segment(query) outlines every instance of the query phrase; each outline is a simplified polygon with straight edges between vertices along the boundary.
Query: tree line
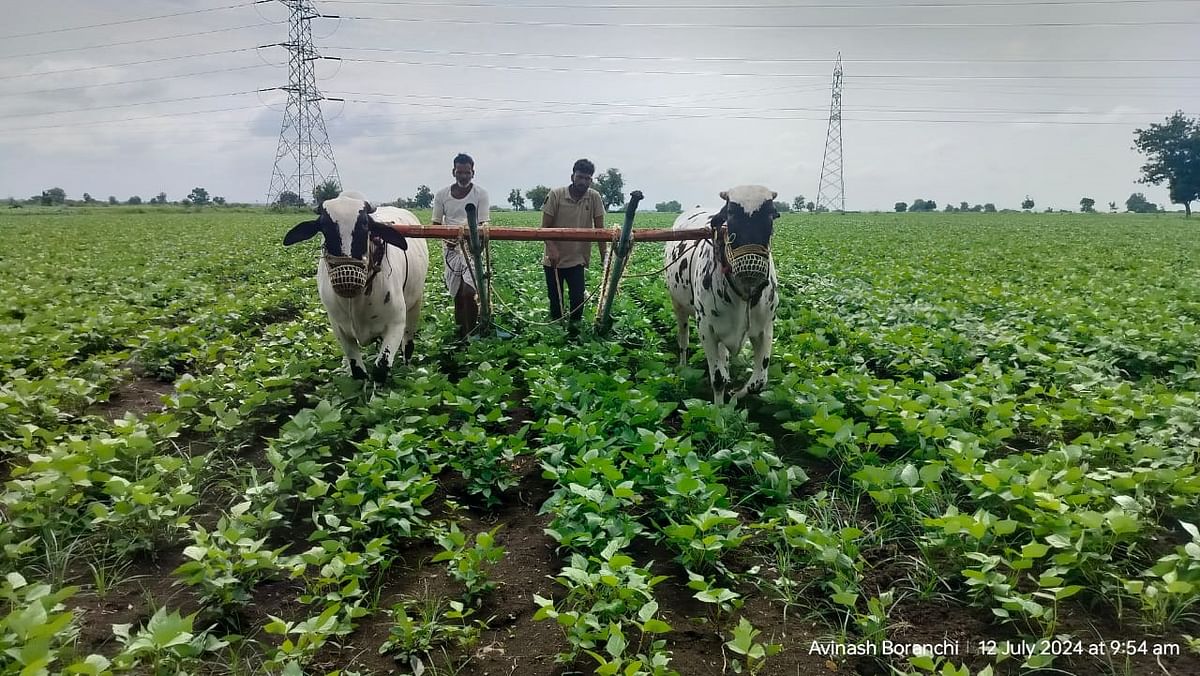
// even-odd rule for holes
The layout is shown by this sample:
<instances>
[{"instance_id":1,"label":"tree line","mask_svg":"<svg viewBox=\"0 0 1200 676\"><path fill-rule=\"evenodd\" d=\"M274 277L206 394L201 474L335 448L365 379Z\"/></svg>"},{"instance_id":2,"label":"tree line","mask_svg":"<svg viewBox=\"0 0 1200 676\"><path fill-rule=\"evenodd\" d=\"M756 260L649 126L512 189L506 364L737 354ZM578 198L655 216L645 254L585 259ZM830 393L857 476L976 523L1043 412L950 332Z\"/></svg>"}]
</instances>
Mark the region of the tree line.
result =
<instances>
[{"instance_id":1,"label":"tree line","mask_svg":"<svg viewBox=\"0 0 1200 676\"><path fill-rule=\"evenodd\" d=\"M135 194L123 201L114 196L108 196L106 200L98 200L86 191L79 200L70 199L65 190L59 187L54 187L42 191L40 195L34 195L22 201L9 197L8 202L9 207L17 207L25 205L55 206L108 205L164 205L169 203L166 193L161 192L147 200ZM223 206L228 204L223 196L210 196L208 190L202 187L196 187L185 197L177 203L186 206L205 206L210 205Z\"/></svg>"},{"instance_id":2,"label":"tree line","mask_svg":"<svg viewBox=\"0 0 1200 676\"><path fill-rule=\"evenodd\" d=\"M1185 217L1191 217L1190 202L1200 199L1200 120L1186 117L1180 110L1161 123L1152 123L1145 129L1135 129L1133 147L1147 157L1139 183L1154 185L1167 184L1170 202L1184 205ZM624 182L620 169L610 168L595 178L594 186L608 210L625 205ZM24 204L51 206L104 204L87 193L83 193L82 200L70 200L62 188L54 186L21 202L13 198L8 199L9 207L18 207ZM511 188L506 200L513 210L542 209L551 189L543 184L526 190ZM397 206L424 209L432 207L433 191L428 185L419 185L413 197L401 197L394 202ZM188 206L226 205L224 197L210 195L206 188L197 187L177 204ZM828 210L798 194L791 202L776 201L775 206L779 212L820 212ZM1135 192L1125 201L1126 211L1136 213L1155 213L1164 210L1146 199L1143 193ZM911 202L895 202L895 212L932 212L938 209L937 201L918 198ZM337 196L342 188L332 178L314 187L311 198L315 204ZM992 203L970 205L961 201L957 207L947 202L943 212L997 212L996 206ZM304 207L306 201L294 191L283 191L271 206L278 207ZM677 199L656 203L655 211L679 213L683 207ZM1080 199L1080 211L1095 214L1095 200L1089 196ZM151 205L165 205L169 201L164 191L144 202ZM1035 201L1027 195L1021 206L1022 210L1033 211ZM142 198L134 194L122 203L131 205L143 204ZM112 205L122 204L115 196L108 196L106 203ZM1116 213L1116 202L1108 202L1109 211Z\"/></svg>"}]
</instances>

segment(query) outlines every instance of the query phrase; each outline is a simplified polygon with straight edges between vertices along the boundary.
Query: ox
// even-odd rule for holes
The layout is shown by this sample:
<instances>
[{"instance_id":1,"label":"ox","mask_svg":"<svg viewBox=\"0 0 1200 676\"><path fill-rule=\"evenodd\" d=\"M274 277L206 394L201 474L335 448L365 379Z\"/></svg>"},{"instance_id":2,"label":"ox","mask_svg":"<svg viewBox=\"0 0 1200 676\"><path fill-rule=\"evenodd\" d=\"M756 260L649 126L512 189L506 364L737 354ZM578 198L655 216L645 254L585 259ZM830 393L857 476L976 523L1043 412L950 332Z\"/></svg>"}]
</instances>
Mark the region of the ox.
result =
<instances>
[{"instance_id":1,"label":"ox","mask_svg":"<svg viewBox=\"0 0 1200 676\"><path fill-rule=\"evenodd\" d=\"M390 224L420 225L419 220L408 210L392 207L375 208L358 193L344 192L334 199L327 200L317 209L318 219L298 223L285 236L283 245L291 245L323 234L324 244L317 271L319 295L328 313L334 333L345 353L344 364L355 378L366 378L360 347L382 337L382 342L372 375L378 381L385 381L402 343L405 362L412 358L414 335L419 324L429 260L425 239L407 239L386 226Z\"/></svg>"},{"instance_id":2,"label":"ox","mask_svg":"<svg viewBox=\"0 0 1200 676\"><path fill-rule=\"evenodd\" d=\"M779 216L773 202L777 194L761 186L739 186L719 194L726 204L717 212L697 208L683 213L674 222L674 229L699 228L710 224L715 233L710 241L670 243L666 247L666 277L678 328L677 337L681 366L686 365L690 317L695 313L716 403L724 405L726 388L729 383L729 359L740 352L748 334L753 348L753 373L745 386L732 396L735 401L748 393L757 393L765 386L772 345L773 322L779 302L776 274L769 248L775 219Z\"/></svg>"}]
</instances>

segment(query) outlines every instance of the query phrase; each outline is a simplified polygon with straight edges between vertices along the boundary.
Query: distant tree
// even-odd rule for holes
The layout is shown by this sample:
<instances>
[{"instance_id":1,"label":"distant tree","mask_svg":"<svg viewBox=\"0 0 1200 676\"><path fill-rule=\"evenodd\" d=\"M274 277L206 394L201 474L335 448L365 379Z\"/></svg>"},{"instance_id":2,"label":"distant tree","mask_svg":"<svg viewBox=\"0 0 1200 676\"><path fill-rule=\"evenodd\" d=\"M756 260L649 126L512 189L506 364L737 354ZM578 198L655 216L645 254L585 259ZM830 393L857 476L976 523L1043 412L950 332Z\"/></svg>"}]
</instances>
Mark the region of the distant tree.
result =
<instances>
[{"instance_id":1,"label":"distant tree","mask_svg":"<svg viewBox=\"0 0 1200 676\"><path fill-rule=\"evenodd\" d=\"M1200 120L1185 117L1181 111L1177 111L1162 124L1152 124L1146 129L1135 129L1135 149L1148 157L1148 162L1141 167L1143 177L1138 181L1145 184L1158 185L1164 182L1168 183L1169 198L1172 203L1183 204L1186 218L1191 216L1190 202L1200 199Z\"/></svg>"},{"instance_id":2,"label":"distant tree","mask_svg":"<svg viewBox=\"0 0 1200 676\"><path fill-rule=\"evenodd\" d=\"M314 186L312 192L313 204L319 206L326 200L335 198L342 192L342 188L336 179L330 178Z\"/></svg>"},{"instance_id":3,"label":"distant tree","mask_svg":"<svg viewBox=\"0 0 1200 676\"><path fill-rule=\"evenodd\" d=\"M970 210L970 206L968 202L962 201L958 207L958 211L963 212L967 212Z\"/></svg>"},{"instance_id":4,"label":"distant tree","mask_svg":"<svg viewBox=\"0 0 1200 676\"><path fill-rule=\"evenodd\" d=\"M1053 211L1054 211L1052 207L1046 207L1046 210L1045 208L1044 213L1053 213Z\"/></svg>"},{"instance_id":5,"label":"distant tree","mask_svg":"<svg viewBox=\"0 0 1200 676\"><path fill-rule=\"evenodd\" d=\"M596 179L595 187L600 194L606 210L623 205L625 200L623 190L624 183L620 171L615 168L610 168Z\"/></svg>"},{"instance_id":6,"label":"distant tree","mask_svg":"<svg viewBox=\"0 0 1200 676\"><path fill-rule=\"evenodd\" d=\"M971 211L976 213L984 211L983 210L983 206L978 204L971 206Z\"/></svg>"},{"instance_id":7,"label":"distant tree","mask_svg":"<svg viewBox=\"0 0 1200 676\"><path fill-rule=\"evenodd\" d=\"M219 206L224 206L226 203L226 199L222 196L216 196L212 198L213 203Z\"/></svg>"},{"instance_id":8,"label":"distant tree","mask_svg":"<svg viewBox=\"0 0 1200 676\"><path fill-rule=\"evenodd\" d=\"M815 209L816 206L814 202L810 201L808 201L805 207L805 208L809 213L813 213Z\"/></svg>"},{"instance_id":9,"label":"distant tree","mask_svg":"<svg viewBox=\"0 0 1200 676\"><path fill-rule=\"evenodd\" d=\"M116 197L114 196L109 196L107 201L109 205L117 205L118 201Z\"/></svg>"},{"instance_id":10,"label":"distant tree","mask_svg":"<svg viewBox=\"0 0 1200 676\"><path fill-rule=\"evenodd\" d=\"M1126 210L1135 213L1154 213L1160 210L1158 206L1154 203L1148 201L1145 197L1143 193L1138 192L1130 195L1126 202Z\"/></svg>"},{"instance_id":11,"label":"distant tree","mask_svg":"<svg viewBox=\"0 0 1200 676\"><path fill-rule=\"evenodd\" d=\"M911 206L908 210L915 212L921 212L926 211L926 202L923 198L918 198L913 201Z\"/></svg>"},{"instance_id":12,"label":"distant tree","mask_svg":"<svg viewBox=\"0 0 1200 676\"><path fill-rule=\"evenodd\" d=\"M56 187L43 191L40 200L42 204L47 206L56 205L63 205L66 201L66 195L63 189Z\"/></svg>"},{"instance_id":13,"label":"distant tree","mask_svg":"<svg viewBox=\"0 0 1200 676\"><path fill-rule=\"evenodd\" d=\"M780 201L776 201L773 203L778 213L787 213L791 211L791 205L785 202Z\"/></svg>"},{"instance_id":14,"label":"distant tree","mask_svg":"<svg viewBox=\"0 0 1200 676\"><path fill-rule=\"evenodd\" d=\"M793 200L792 207L797 212L806 210L807 203L805 197L802 195L797 195Z\"/></svg>"},{"instance_id":15,"label":"distant tree","mask_svg":"<svg viewBox=\"0 0 1200 676\"><path fill-rule=\"evenodd\" d=\"M89 193L85 192L82 197L84 204L94 204L96 201Z\"/></svg>"},{"instance_id":16,"label":"distant tree","mask_svg":"<svg viewBox=\"0 0 1200 676\"><path fill-rule=\"evenodd\" d=\"M1095 200L1089 197L1083 197L1080 201L1081 212L1088 213L1095 213Z\"/></svg>"},{"instance_id":17,"label":"distant tree","mask_svg":"<svg viewBox=\"0 0 1200 676\"><path fill-rule=\"evenodd\" d=\"M944 206L943 211L945 213L953 213L959 210L952 205L948 203Z\"/></svg>"},{"instance_id":18,"label":"distant tree","mask_svg":"<svg viewBox=\"0 0 1200 676\"><path fill-rule=\"evenodd\" d=\"M207 189L200 187L195 187L191 192L186 199L187 202L194 204L197 206L204 206L210 203L210 199Z\"/></svg>"},{"instance_id":19,"label":"distant tree","mask_svg":"<svg viewBox=\"0 0 1200 676\"><path fill-rule=\"evenodd\" d=\"M896 202L893 209L897 212L906 212L908 209L908 203L902 202Z\"/></svg>"},{"instance_id":20,"label":"distant tree","mask_svg":"<svg viewBox=\"0 0 1200 676\"><path fill-rule=\"evenodd\" d=\"M1110 213L1117 213L1118 208L1117 207L1117 203L1114 201L1110 201L1109 204Z\"/></svg>"},{"instance_id":21,"label":"distant tree","mask_svg":"<svg viewBox=\"0 0 1200 676\"><path fill-rule=\"evenodd\" d=\"M988 213L996 213L996 206L992 203L986 203L983 207L983 212Z\"/></svg>"},{"instance_id":22,"label":"distant tree","mask_svg":"<svg viewBox=\"0 0 1200 676\"><path fill-rule=\"evenodd\" d=\"M540 210L546 201L551 189L543 185L538 185L525 192L525 197L529 198L532 210Z\"/></svg>"},{"instance_id":23,"label":"distant tree","mask_svg":"<svg viewBox=\"0 0 1200 676\"><path fill-rule=\"evenodd\" d=\"M434 195L429 186L423 184L418 187L411 204L416 208L425 209L432 206Z\"/></svg>"},{"instance_id":24,"label":"distant tree","mask_svg":"<svg viewBox=\"0 0 1200 676\"><path fill-rule=\"evenodd\" d=\"M303 206L303 202L299 195L292 191L284 191L279 194L275 204L280 207L298 207Z\"/></svg>"},{"instance_id":25,"label":"distant tree","mask_svg":"<svg viewBox=\"0 0 1200 676\"><path fill-rule=\"evenodd\" d=\"M1024 201L1022 202L1021 207L1024 210L1031 210L1035 207L1035 202L1027 195Z\"/></svg>"},{"instance_id":26,"label":"distant tree","mask_svg":"<svg viewBox=\"0 0 1200 676\"><path fill-rule=\"evenodd\" d=\"M523 197L519 188L514 188L510 191L507 202L516 210L521 211L525 210L525 198Z\"/></svg>"},{"instance_id":27,"label":"distant tree","mask_svg":"<svg viewBox=\"0 0 1200 676\"><path fill-rule=\"evenodd\" d=\"M134 195L127 200L127 204L132 205L142 205L142 197Z\"/></svg>"},{"instance_id":28,"label":"distant tree","mask_svg":"<svg viewBox=\"0 0 1200 676\"><path fill-rule=\"evenodd\" d=\"M655 204L655 211L662 213L678 213L682 211L681 203L675 200L663 202Z\"/></svg>"},{"instance_id":29,"label":"distant tree","mask_svg":"<svg viewBox=\"0 0 1200 676\"><path fill-rule=\"evenodd\" d=\"M150 201L151 204L165 205L167 201L167 196L165 192L160 192L153 198Z\"/></svg>"}]
</instances>

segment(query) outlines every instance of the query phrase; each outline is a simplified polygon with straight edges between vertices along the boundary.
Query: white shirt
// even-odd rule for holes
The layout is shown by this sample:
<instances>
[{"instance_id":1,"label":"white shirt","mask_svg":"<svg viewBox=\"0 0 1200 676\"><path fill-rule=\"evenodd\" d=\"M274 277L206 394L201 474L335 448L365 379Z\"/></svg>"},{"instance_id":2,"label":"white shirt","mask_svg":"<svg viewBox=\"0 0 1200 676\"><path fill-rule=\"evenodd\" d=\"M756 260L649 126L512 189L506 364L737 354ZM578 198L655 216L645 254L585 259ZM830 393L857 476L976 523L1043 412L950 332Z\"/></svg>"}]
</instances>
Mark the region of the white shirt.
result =
<instances>
[{"instance_id":1,"label":"white shirt","mask_svg":"<svg viewBox=\"0 0 1200 676\"><path fill-rule=\"evenodd\" d=\"M464 198L457 199L452 196L450 186L437 192L434 198L432 218L432 222L450 226L467 225L466 204L476 204L477 223L482 224L490 220L488 195L485 190L473 184L471 189ZM457 242L448 239L445 243L444 258L444 278L447 289L451 296L456 296L464 283L474 291L476 285L471 268L470 258Z\"/></svg>"},{"instance_id":2,"label":"white shirt","mask_svg":"<svg viewBox=\"0 0 1200 676\"><path fill-rule=\"evenodd\" d=\"M450 226L467 224L466 205L475 203L478 223L484 223L490 221L489 212L490 205L487 192L475 184L466 196L460 199L454 198L451 193L452 185L440 190L435 194L433 205L432 222Z\"/></svg>"}]
</instances>

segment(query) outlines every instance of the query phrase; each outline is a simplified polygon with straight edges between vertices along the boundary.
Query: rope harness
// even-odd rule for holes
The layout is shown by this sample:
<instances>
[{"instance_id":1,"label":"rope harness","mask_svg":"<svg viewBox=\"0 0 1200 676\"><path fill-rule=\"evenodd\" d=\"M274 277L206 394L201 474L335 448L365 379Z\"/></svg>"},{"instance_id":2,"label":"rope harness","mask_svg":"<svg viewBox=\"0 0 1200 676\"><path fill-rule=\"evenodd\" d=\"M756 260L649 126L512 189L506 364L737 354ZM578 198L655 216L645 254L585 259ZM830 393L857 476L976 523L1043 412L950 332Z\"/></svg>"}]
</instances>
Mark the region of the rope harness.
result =
<instances>
[{"instance_id":1,"label":"rope harness","mask_svg":"<svg viewBox=\"0 0 1200 676\"><path fill-rule=\"evenodd\" d=\"M715 234L713 242L714 249L722 253L721 268L735 294L745 301L749 300L748 294L742 292L741 287L748 289L756 289L766 285L769 279L770 261L770 249L766 246L755 244L749 244L736 247L731 246L736 239L736 233L727 233L727 227L720 227Z\"/></svg>"},{"instance_id":2,"label":"rope harness","mask_svg":"<svg viewBox=\"0 0 1200 676\"><path fill-rule=\"evenodd\" d=\"M372 235L368 241L368 251L365 259L360 259L349 256L336 256L324 254L332 287L339 296L346 298L352 298L360 294L369 294L372 282L380 270L386 246L382 240Z\"/></svg>"}]
</instances>

